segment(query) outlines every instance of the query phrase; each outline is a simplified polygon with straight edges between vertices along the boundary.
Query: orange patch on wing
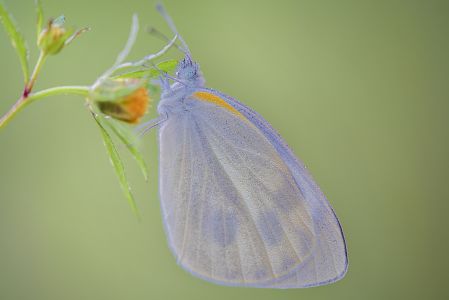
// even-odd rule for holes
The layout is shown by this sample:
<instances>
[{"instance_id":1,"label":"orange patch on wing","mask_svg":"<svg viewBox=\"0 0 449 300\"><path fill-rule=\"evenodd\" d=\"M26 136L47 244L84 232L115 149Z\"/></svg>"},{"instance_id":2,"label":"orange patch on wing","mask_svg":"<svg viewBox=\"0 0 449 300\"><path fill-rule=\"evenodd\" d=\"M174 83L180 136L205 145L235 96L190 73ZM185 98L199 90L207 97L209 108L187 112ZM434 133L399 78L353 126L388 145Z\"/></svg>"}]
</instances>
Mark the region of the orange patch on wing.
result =
<instances>
[{"instance_id":1,"label":"orange patch on wing","mask_svg":"<svg viewBox=\"0 0 449 300\"><path fill-rule=\"evenodd\" d=\"M196 92L195 94L194 92L194 97L199 100L209 102L217 105L226 109L232 113L240 117L240 118L244 118L244 116L237 110L229 104L224 100L220 98L220 97L208 92Z\"/></svg>"}]
</instances>

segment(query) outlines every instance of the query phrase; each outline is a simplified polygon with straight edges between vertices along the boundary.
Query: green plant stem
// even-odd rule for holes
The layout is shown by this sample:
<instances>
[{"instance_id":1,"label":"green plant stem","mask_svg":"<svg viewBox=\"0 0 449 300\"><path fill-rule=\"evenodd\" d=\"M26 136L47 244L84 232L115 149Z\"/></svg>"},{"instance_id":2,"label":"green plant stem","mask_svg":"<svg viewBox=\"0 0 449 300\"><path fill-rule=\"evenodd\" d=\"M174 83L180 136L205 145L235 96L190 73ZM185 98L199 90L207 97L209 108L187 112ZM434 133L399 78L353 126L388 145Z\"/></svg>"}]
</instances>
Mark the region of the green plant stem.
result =
<instances>
[{"instance_id":1,"label":"green plant stem","mask_svg":"<svg viewBox=\"0 0 449 300\"><path fill-rule=\"evenodd\" d=\"M28 101L34 101L45 97L57 95L74 95L87 96L89 92L90 88L89 86L62 86L58 87L55 87L39 91L34 93L29 96Z\"/></svg>"},{"instance_id":2,"label":"green plant stem","mask_svg":"<svg viewBox=\"0 0 449 300\"><path fill-rule=\"evenodd\" d=\"M74 95L87 96L90 89L90 86L62 86L60 87L56 87L43 90L30 94L26 97L23 96L16 101L16 102L7 113L0 118L0 129L7 125L21 110L33 102L44 98L49 96L62 95Z\"/></svg>"},{"instance_id":3,"label":"green plant stem","mask_svg":"<svg viewBox=\"0 0 449 300\"><path fill-rule=\"evenodd\" d=\"M41 51L33 71L28 82L25 87L23 94L24 97L27 97L31 92L39 74L46 60L47 56L43 51Z\"/></svg>"}]
</instances>

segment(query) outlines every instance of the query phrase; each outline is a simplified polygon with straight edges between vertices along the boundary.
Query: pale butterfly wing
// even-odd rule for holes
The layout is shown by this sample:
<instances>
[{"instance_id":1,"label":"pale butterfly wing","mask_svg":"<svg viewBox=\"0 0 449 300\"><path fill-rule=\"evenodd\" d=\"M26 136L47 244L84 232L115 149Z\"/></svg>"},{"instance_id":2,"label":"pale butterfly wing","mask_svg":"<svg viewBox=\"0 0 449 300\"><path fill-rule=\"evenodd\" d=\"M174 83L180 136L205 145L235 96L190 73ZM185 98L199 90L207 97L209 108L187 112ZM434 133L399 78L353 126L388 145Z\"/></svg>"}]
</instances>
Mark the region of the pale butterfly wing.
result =
<instances>
[{"instance_id":1,"label":"pale butterfly wing","mask_svg":"<svg viewBox=\"0 0 449 300\"><path fill-rule=\"evenodd\" d=\"M209 101L201 101L193 97L187 99L188 109L170 115L167 121L160 127L160 181L161 205L165 227L170 247L180 265L198 277L221 284L280 288L313 286L335 281L343 276L347 267L346 249L340 226L331 208L315 183L275 132L259 115L236 101L214 91L205 89L199 91L216 97L209 97Z\"/></svg>"},{"instance_id":2,"label":"pale butterfly wing","mask_svg":"<svg viewBox=\"0 0 449 300\"><path fill-rule=\"evenodd\" d=\"M347 271L348 263L346 246L344 236L339 221L323 193L307 171L304 165L294 154L285 142L266 120L256 112L233 98L214 90L204 88L200 91L208 92L217 96L223 99L243 115L259 129L272 144L281 156L283 160L288 166L298 186L306 197L305 201L312 202L321 211L317 213L317 216L322 215L321 221L326 223L317 226L322 226L321 235L322 233L321 245L315 249L314 259L310 260L288 276L282 280L278 281L274 287L284 288L307 287L326 284L334 282L344 277ZM327 268L336 263L333 271Z\"/></svg>"}]
</instances>

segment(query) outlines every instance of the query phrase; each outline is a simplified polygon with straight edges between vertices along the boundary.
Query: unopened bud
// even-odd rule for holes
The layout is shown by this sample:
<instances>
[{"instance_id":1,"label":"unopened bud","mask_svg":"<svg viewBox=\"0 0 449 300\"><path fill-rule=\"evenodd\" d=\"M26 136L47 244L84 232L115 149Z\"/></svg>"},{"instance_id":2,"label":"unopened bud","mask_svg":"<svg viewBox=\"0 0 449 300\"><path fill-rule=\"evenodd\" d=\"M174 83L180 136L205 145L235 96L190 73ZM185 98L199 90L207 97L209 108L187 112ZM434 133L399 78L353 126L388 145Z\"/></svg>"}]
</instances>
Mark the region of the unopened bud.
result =
<instances>
[{"instance_id":1,"label":"unopened bud","mask_svg":"<svg viewBox=\"0 0 449 300\"><path fill-rule=\"evenodd\" d=\"M75 32L75 29L68 29L64 27L65 19L63 15L57 18L49 21L47 27L43 29L38 38L37 44L43 53L50 55L54 55L59 53L65 46L72 42L74 38L75 38L84 32L88 30L88 28L84 28Z\"/></svg>"}]
</instances>

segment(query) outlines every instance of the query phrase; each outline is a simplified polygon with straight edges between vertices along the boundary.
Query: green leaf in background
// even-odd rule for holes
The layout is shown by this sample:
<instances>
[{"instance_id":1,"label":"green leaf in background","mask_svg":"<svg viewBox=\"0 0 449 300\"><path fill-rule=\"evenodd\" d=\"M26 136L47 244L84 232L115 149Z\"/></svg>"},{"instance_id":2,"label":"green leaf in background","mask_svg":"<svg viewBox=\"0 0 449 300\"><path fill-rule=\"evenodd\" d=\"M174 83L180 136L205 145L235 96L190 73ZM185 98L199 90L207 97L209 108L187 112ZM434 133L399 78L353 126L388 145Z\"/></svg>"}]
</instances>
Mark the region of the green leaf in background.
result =
<instances>
[{"instance_id":1,"label":"green leaf in background","mask_svg":"<svg viewBox=\"0 0 449 300\"><path fill-rule=\"evenodd\" d=\"M28 53L28 48L24 38L19 31L12 17L8 12L2 2L0 2L0 19L6 31L10 38L11 42L17 53L19 57L21 64L25 83L27 83L29 76Z\"/></svg>"},{"instance_id":2,"label":"green leaf in background","mask_svg":"<svg viewBox=\"0 0 449 300\"><path fill-rule=\"evenodd\" d=\"M116 121L111 118L105 122L111 130L115 133L122 143L126 145L127 148L138 164L141 170L144 177L145 181L148 181L148 169L146 164L141 153L138 148L138 142L137 138L132 131L125 127L117 121Z\"/></svg>"},{"instance_id":3,"label":"green leaf in background","mask_svg":"<svg viewBox=\"0 0 449 300\"><path fill-rule=\"evenodd\" d=\"M167 72L165 73L170 73L174 71L176 69L178 62L177 60L171 59L173 60L168 60L160 63L156 65L157 69L156 68L152 68L132 71L115 76L114 79L125 78L150 78L148 79L154 78L160 75L160 71Z\"/></svg>"},{"instance_id":4,"label":"green leaf in background","mask_svg":"<svg viewBox=\"0 0 449 300\"><path fill-rule=\"evenodd\" d=\"M37 40L43 28L43 19L44 21L43 13L43 9L40 0L36 0L35 2L37 17Z\"/></svg>"},{"instance_id":5,"label":"green leaf in background","mask_svg":"<svg viewBox=\"0 0 449 300\"><path fill-rule=\"evenodd\" d=\"M138 209L130 188L129 184L126 177L124 167L117 150L114 145L112 140L109 134L106 130L102 123L103 122L101 118L97 117L92 113L93 116L100 129L105 146L107 150L111 162L118 177L120 184L125 195L133 211L138 218L139 216Z\"/></svg>"}]
</instances>

